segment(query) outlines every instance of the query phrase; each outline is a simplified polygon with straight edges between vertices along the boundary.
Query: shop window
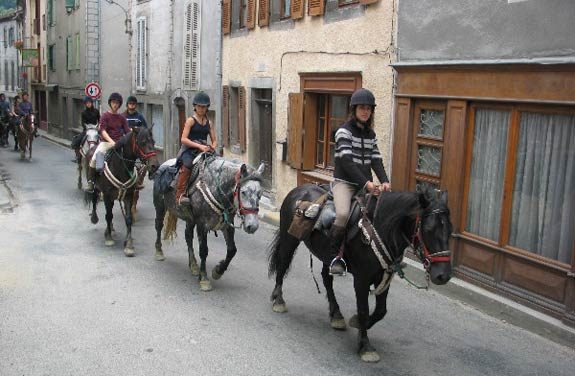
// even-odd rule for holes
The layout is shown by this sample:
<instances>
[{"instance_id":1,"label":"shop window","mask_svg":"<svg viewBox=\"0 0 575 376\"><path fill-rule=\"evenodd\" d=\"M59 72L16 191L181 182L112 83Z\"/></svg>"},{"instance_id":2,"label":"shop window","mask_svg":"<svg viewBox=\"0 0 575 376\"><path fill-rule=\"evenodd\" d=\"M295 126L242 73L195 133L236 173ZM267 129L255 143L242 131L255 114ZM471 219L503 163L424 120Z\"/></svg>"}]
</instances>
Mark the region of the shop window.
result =
<instances>
[{"instance_id":1,"label":"shop window","mask_svg":"<svg viewBox=\"0 0 575 376\"><path fill-rule=\"evenodd\" d=\"M575 240L575 163L575 112L547 109L541 110L533 108L516 106L505 109L474 106L472 112L468 145L468 169L466 191L465 231L502 247L538 255L565 264L570 264Z\"/></svg>"}]
</instances>

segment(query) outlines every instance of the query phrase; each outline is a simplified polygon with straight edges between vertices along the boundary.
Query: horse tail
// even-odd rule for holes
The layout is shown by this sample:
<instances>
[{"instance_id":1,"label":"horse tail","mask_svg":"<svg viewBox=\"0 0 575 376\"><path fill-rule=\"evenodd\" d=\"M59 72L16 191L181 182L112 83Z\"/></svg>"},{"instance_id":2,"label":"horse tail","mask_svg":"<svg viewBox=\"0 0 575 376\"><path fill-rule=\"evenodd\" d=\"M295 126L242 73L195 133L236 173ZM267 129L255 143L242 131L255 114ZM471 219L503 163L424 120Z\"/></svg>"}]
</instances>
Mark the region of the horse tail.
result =
<instances>
[{"instance_id":1,"label":"horse tail","mask_svg":"<svg viewBox=\"0 0 575 376\"><path fill-rule=\"evenodd\" d=\"M281 235L281 229L278 229L274 235L274 237L268 249L268 260L269 264L268 271L268 275L270 278L274 276L278 269L280 262L281 254L280 256L281 242L280 243Z\"/></svg>"},{"instance_id":2,"label":"horse tail","mask_svg":"<svg viewBox=\"0 0 575 376\"><path fill-rule=\"evenodd\" d=\"M167 240L172 241L177 237L177 231L176 233L178 217L174 214L168 210L165 215L164 218L164 233L163 240Z\"/></svg>"}]
</instances>

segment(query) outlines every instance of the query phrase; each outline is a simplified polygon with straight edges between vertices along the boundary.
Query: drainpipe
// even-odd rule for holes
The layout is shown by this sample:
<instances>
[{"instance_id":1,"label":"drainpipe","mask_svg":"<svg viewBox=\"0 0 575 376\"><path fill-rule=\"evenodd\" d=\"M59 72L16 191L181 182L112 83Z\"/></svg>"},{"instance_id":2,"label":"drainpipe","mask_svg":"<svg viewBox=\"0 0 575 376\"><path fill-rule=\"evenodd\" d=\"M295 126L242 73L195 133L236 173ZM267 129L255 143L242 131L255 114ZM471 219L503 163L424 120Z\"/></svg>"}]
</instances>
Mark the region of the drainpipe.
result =
<instances>
[{"instance_id":1,"label":"drainpipe","mask_svg":"<svg viewBox=\"0 0 575 376\"><path fill-rule=\"evenodd\" d=\"M215 28L219 47L216 54L216 81L215 94L216 100L219 106L219 117L216 113L216 127L219 147L220 149L219 154L223 156L223 140L222 117L222 88L223 68L223 64L222 60L223 56L223 42L222 27L220 26ZM217 5L216 8L218 23L217 21L216 25L221 25L222 10L222 6Z\"/></svg>"},{"instance_id":2,"label":"drainpipe","mask_svg":"<svg viewBox=\"0 0 575 376\"><path fill-rule=\"evenodd\" d=\"M168 116L169 132L166 132L166 126L164 129L164 146L165 153L164 157L167 158L167 155L175 154L173 149L171 150L172 145L167 142L172 138L170 137L166 137L166 134L171 135L175 134L173 124L174 114L173 116L172 87L173 54L174 42L174 0L171 0L169 4L170 8L170 19L169 42L168 69L168 76L166 90L167 95L167 99L165 108L169 109ZM166 147L170 144L170 148Z\"/></svg>"}]
</instances>

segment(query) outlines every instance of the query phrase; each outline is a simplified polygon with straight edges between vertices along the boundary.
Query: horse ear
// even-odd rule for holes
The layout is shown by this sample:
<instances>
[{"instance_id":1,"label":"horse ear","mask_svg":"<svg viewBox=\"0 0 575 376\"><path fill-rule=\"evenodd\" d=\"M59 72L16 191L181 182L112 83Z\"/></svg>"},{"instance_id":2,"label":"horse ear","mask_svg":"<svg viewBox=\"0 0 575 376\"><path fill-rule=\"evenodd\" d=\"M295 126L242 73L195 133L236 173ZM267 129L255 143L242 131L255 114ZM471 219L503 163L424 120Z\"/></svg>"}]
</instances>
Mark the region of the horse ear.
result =
<instances>
[{"instance_id":1,"label":"horse ear","mask_svg":"<svg viewBox=\"0 0 575 376\"><path fill-rule=\"evenodd\" d=\"M426 194L426 193L425 189L423 192L419 192L418 195L419 202L421 207L425 209L426 208L429 206L430 202Z\"/></svg>"},{"instance_id":2,"label":"horse ear","mask_svg":"<svg viewBox=\"0 0 575 376\"><path fill-rule=\"evenodd\" d=\"M255 174L258 176L261 176L263 173L265 169L265 164L262 162L258 168Z\"/></svg>"},{"instance_id":3,"label":"horse ear","mask_svg":"<svg viewBox=\"0 0 575 376\"><path fill-rule=\"evenodd\" d=\"M447 190L442 192L441 193L440 199L443 204L447 206L448 204L448 192Z\"/></svg>"}]
</instances>

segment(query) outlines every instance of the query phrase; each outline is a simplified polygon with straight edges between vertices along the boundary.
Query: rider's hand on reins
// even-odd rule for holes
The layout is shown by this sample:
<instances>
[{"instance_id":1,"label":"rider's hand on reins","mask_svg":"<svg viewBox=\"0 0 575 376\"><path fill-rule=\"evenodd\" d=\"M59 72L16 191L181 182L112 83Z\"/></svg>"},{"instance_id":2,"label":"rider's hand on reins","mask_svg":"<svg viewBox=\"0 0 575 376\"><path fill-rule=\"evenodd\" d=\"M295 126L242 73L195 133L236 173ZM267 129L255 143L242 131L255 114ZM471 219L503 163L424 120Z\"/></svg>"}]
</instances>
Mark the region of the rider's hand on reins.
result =
<instances>
[{"instance_id":1,"label":"rider's hand on reins","mask_svg":"<svg viewBox=\"0 0 575 376\"><path fill-rule=\"evenodd\" d=\"M387 182L389 183L383 183L379 186L379 190L382 192L392 192L391 183Z\"/></svg>"}]
</instances>

